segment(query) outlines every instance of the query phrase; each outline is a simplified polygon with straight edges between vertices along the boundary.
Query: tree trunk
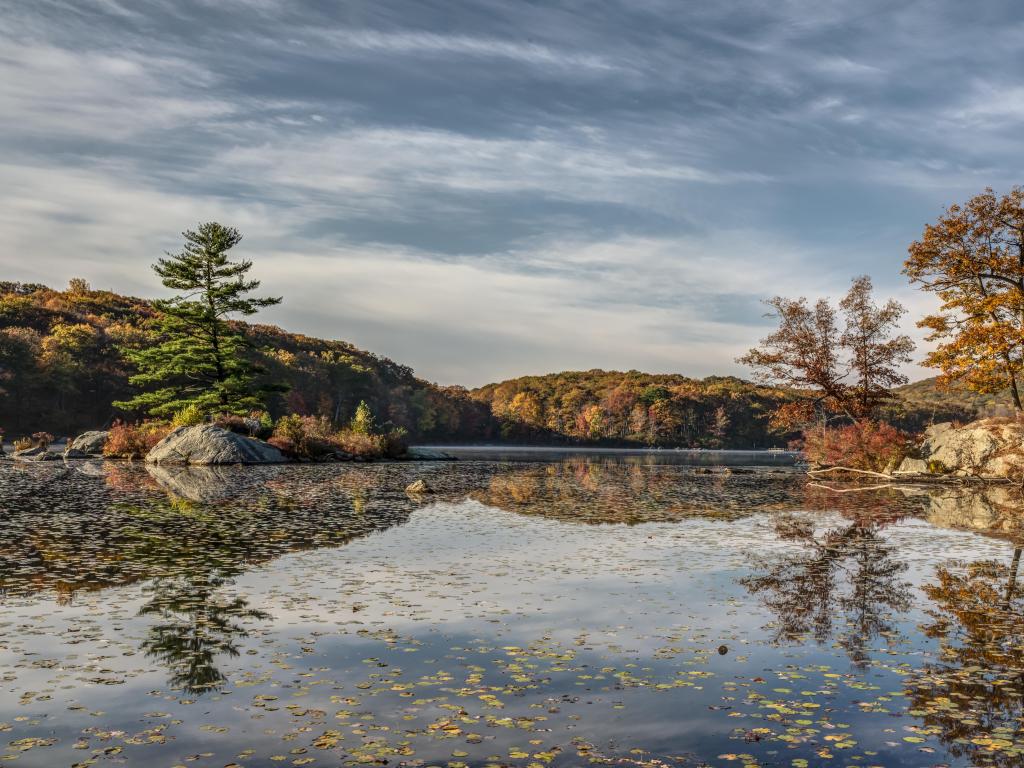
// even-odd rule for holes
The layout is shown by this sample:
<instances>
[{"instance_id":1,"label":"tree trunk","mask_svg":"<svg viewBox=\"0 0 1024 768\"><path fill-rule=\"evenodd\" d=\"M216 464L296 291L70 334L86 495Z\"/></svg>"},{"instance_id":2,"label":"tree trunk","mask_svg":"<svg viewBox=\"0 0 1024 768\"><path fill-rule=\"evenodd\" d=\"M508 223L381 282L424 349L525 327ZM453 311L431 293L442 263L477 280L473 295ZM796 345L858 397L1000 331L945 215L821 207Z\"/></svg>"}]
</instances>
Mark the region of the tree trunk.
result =
<instances>
[{"instance_id":1,"label":"tree trunk","mask_svg":"<svg viewBox=\"0 0 1024 768\"><path fill-rule=\"evenodd\" d=\"M1015 376L1012 371L1008 373L1010 382L1010 389L1014 404L1015 410L1019 412L1024 411L1024 406L1022 406L1021 398Z\"/></svg>"},{"instance_id":2,"label":"tree trunk","mask_svg":"<svg viewBox=\"0 0 1024 768\"><path fill-rule=\"evenodd\" d=\"M1009 609L1015 592L1017 578L1022 551L1020 547L1014 548L1014 550L1007 587L1005 599L1006 608Z\"/></svg>"}]
</instances>

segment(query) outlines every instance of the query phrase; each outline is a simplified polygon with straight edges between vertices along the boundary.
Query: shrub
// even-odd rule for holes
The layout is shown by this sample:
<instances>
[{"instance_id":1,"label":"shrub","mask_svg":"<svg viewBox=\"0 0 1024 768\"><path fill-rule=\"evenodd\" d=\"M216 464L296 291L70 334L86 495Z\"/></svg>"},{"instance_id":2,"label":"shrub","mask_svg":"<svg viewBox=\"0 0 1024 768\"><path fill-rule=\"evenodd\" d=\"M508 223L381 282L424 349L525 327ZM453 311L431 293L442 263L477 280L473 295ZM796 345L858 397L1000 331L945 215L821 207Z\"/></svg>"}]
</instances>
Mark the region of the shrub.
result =
<instances>
[{"instance_id":1,"label":"shrub","mask_svg":"<svg viewBox=\"0 0 1024 768\"><path fill-rule=\"evenodd\" d=\"M403 427L398 427L388 432L385 436L385 455L390 458L398 458L406 454L408 449L408 431Z\"/></svg>"},{"instance_id":2,"label":"shrub","mask_svg":"<svg viewBox=\"0 0 1024 768\"><path fill-rule=\"evenodd\" d=\"M47 432L37 432L32 434L32 443L34 447L47 448L55 439L54 435Z\"/></svg>"},{"instance_id":3,"label":"shrub","mask_svg":"<svg viewBox=\"0 0 1024 768\"><path fill-rule=\"evenodd\" d=\"M116 420L111 427L103 452L104 456L115 458L142 458L162 439L172 430L170 426L160 422L144 422L140 424L130 424Z\"/></svg>"},{"instance_id":4,"label":"shrub","mask_svg":"<svg viewBox=\"0 0 1024 768\"><path fill-rule=\"evenodd\" d=\"M840 427L821 429L809 429L804 432L802 449L807 460L812 463L825 466L838 466L880 472L884 471L892 465L898 465L909 453L914 442L911 436L884 422L865 421Z\"/></svg>"},{"instance_id":5,"label":"shrub","mask_svg":"<svg viewBox=\"0 0 1024 768\"><path fill-rule=\"evenodd\" d=\"M206 421L206 415L202 408L193 403L185 406L174 414L172 418L172 427L193 426L200 424Z\"/></svg>"},{"instance_id":6,"label":"shrub","mask_svg":"<svg viewBox=\"0 0 1024 768\"><path fill-rule=\"evenodd\" d=\"M25 437L14 439L12 446L15 451L26 450L35 447L34 443L31 438Z\"/></svg>"},{"instance_id":7,"label":"shrub","mask_svg":"<svg viewBox=\"0 0 1024 768\"><path fill-rule=\"evenodd\" d=\"M213 423L222 428L238 434L249 435L253 434L253 423L245 417L235 414L220 414L214 418Z\"/></svg>"},{"instance_id":8,"label":"shrub","mask_svg":"<svg viewBox=\"0 0 1024 768\"><path fill-rule=\"evenodd\" d=\"M338 448L330 421L327 417L303 416L292 414L279 418L269 442L287 455L299 458L315 458L334 451Z\"/></svg>"},{"instance_id":9,"label":"shrub","mask_svg":"<svg viewBox=\"0 0 1024 768\"><path fill-rule=\"evenodd\" d=\"M385 455L387 446L387 437L379 434L370 434L348 429L338 432L335 438L340 449L345 452L357 457L371 459L380 458Z\"/></svg>"}]
</instances>

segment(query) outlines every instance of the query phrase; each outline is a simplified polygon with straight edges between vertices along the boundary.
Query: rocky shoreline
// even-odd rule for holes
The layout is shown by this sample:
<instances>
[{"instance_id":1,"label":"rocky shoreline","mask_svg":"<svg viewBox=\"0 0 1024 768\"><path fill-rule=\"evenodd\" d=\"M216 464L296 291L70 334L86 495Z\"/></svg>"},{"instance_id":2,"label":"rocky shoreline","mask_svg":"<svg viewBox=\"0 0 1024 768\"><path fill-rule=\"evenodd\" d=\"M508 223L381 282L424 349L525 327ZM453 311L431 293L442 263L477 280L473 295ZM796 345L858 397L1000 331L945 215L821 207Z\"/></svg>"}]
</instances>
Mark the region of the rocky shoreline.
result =
<instances>
[{"instance_id":1,"label":"rocky shoreline","mask_svg":"<svg viewBox=\"0 0 1024 768\"><path fill-rule=\"evenodd\" d=\"M212 424L178 427L157 443L144 458L145 463L157 465L186 465L201 466L306 463L302 460L288 457L275 447L260 439L240 434ZM109 436L108 432L96 430L84 433L69 442L62 452L52 450L50 446L37 446L16 451L10 454L0 451L0 457L15 460L36 462L101 458L113 461L123 457L104 455L104 447ZM412 461L453 461L456 457L439 450L410 446L403 455L390 459L371 459L335 451L319 459L323 462Z\"/></svg>"}]
</instances>

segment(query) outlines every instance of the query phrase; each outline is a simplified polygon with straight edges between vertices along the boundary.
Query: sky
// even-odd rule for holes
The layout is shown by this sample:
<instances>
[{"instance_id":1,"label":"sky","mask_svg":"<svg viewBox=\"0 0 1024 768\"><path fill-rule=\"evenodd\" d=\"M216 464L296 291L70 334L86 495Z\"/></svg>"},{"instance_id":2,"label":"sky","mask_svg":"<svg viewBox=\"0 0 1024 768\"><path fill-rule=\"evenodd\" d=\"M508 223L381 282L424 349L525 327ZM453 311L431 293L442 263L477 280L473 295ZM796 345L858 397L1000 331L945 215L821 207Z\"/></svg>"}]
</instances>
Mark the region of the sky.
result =
<instances>
[{"instance_id":1,"label":"sky","mask_svg":"<svg viewBox=\"0 0 1024 768\"><path fill-rule=\"evenodd\" d=\"M1024 14L1017 0L911 1L736 0L726 3L655 0L345 0L0 0L0 276L62 287L71 277L144 298L166 295L149 266L200 221L216 220L243 231L237 255L251 260L266 293L285 300L258 317L292 331L345 340L405 364L429 380L473 386L520 375L595 368L708 375L747 373L734 359L771 330L762 301L771 296L839 296L855 275L871 274L880 297L896 297L908 307L905 329L920 339L914 321L933 305L900 275L907 247L946 207L991 187L1001 193L1024 181L1020 154L1024 105ZM912 379L932 373L910 365Z\"/></svg>"}]
</instances>

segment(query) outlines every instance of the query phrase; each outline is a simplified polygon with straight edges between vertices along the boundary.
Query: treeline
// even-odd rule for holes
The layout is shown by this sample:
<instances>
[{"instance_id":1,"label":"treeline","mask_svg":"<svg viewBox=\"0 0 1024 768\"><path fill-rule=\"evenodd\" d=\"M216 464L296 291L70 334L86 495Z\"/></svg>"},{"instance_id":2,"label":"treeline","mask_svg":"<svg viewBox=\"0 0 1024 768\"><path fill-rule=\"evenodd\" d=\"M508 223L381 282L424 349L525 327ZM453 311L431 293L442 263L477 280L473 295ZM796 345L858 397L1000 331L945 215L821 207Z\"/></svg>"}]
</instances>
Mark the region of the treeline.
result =
<instances>
[{"instance_id":1,"label":"treeline","mask_svg":"<svg viewBox=\"0 0 1024 768\"><path fill-rule=\"evenodd\" d=\"M757 385L732 377L711 377L701 380L681 376L594 370L517 378L468 391L461 387L441 387L418 379L410 368L345 343L289 333L273 326L235 322L250 344L264 382L284 390L269 393L267 407L274 418L293 413L328 416L336 424L349 420L362 400L369 405L379 422L406 428L411 440L442 442L499 442L723 448L785 446L794 434L772 429L768 416L795 396L791 389ZM111 405L135 394L127 379L134 371L121 350L143 344L153 332L158 313L149 301L91 288L82 280L73 280L65 291L36 284L0 282L0 426L12 437L43 430L64 436L140 416ZM978 402L946 392L939 401L933 388L919 383L885 407L887 419L912 432L935 420L970 420L978 414Z\"/></svg>"},{"instance_id":2,"label":"treeline","mask_svg":"<svg viewBox=\"0 0 1024 768\"><path fill-rule=\"evenodd\" d=\"M655 375L635 371L623 372L593 370L523 377L486 386L472 391L472 397L486 404L497 421L502 439L521 442L572 442L704 448L761 447L785 444L786 435L771 432L766 416L791 395L780 389L756 386L732 377L714 377L698 380L679 375Z\"/></svg>"},{"instance_id":3,"label":"treeline","mask_svg":"<svg viewBox=\"0 0 1024 768\"><path fill-rule=\"evenodd\" d=\"M134 371L123 350L145 345L154 334L158 315L151 302L91 288L82 280L73 280L63 292L38 284L0 282L0 425L10 437L38 431L66 435L111 424L114 419L134 419L140 415L113 407L113 402L127 400L137 392L127 381ZM276 327L235 321L231 325L242 333L269 392L266 406L274 418L290 413L326 415L336 422L350 420L361 400L367 402L379 422L405 428L413 440L487 440L499 432L486 407L461 388L436 386L415 377L410 368L345 343L288 333Z\"/></svg>"},{"instance_id":4,"label":"treeline","mask_svg":"<svg viewBox=\"0 0 1024 768\"><path fill-rule=\"evenodd\" d=\"M799 401L806 395L793 389L758 385L733 377L689 378L681 375L593 370L516 378L473 390L470 396L485 403L497 423L499 435L506 441L561 444L567 442L594 444L702 448L758 448L787 446L798 431L773 425L771 418L783 406ZM922 396L923 388L934 392L934 380L930 384L908 385L905 397L901 389L882 407L886 420L909 432L918 432L931 423L946 421L970 421L981 413L973 399L946 392L941 402Z\"/></svg>"}]
</instances>

